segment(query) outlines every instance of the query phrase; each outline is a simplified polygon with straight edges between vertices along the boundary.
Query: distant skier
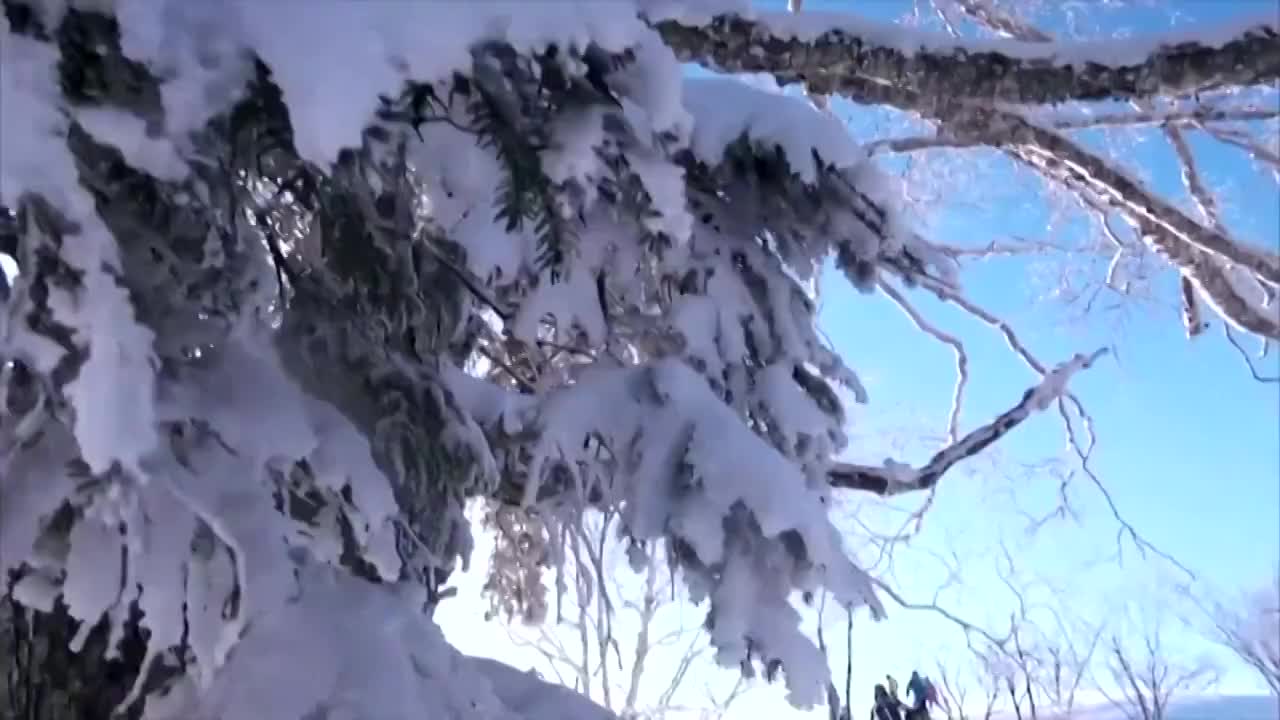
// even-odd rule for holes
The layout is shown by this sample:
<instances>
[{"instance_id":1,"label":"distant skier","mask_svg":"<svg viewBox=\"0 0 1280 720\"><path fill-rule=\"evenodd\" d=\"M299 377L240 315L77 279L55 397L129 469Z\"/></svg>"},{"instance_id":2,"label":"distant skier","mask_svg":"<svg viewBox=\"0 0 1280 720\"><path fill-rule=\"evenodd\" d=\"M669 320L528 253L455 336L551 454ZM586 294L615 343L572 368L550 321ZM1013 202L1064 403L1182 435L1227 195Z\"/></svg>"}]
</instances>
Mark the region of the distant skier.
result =
<instances>
[{"instance_id":1,"label":"distant skier","mask_svg":"<svg viewBox=\"0 0 1280 720\"><path fill-rule=\"evenodd\" d=\"M898 690L899 686L898 681L891 675L886 674L887 690L891 698L895 701L899 700Z\"/></svg>"},{"instance_id":2,"label":"distant skier","mask_svg":"<svg viewBox=\"0 0 1280 720\"><path fill-rule=\"evenodd\" d=\"M884 686L877 684L874 689L874 698L875 702L870 716L871 720L903 720L899 708L899 702L895 699L890 697Z\"/></svg>"},{"instance_id":3,"label":"distant skier","mask_svg":"<svg viewBox=\"0 0 1280 720\"><path fill-rule=\"evenodd\" d=\"M911 720L929 720L929 705L940 706L938 696L935 688L928 678L921 676L917 671L913 671L905 690L912 700L907 717Z\"/></svg>"}]
</instances>

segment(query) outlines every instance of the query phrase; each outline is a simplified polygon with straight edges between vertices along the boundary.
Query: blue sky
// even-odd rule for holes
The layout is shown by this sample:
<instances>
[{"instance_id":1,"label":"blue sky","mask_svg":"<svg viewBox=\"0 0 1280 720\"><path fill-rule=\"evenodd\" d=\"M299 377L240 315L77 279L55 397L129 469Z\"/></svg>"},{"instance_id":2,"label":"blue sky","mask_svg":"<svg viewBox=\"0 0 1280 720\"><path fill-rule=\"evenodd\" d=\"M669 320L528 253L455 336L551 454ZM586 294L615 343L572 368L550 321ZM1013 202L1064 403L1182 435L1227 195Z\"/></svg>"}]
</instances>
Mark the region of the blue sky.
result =
<instances>
[{"instance_id":1,"label":"blue sky","mask_svg":"<svg viewBox=\"0 0 1280 720\"><path fill-rule=\"evenodd\" d=\"M1256 383L1221 334L1220 323L1194 343L1186 340L1177 316L1173 275L1165 270L1151 288L1158 302L1133 300L1114 310L1098 309L1081 317L1076 306L1046 296L1065 266L1073 283L1100 284L1106 258L1083 263L1059 257L1013 257L970 264L962 277L969 299L1009 322L1035 356L1049 365L1101 346L1114 346L1114 354L1076 378L1072 387L1091 415L1099 438L1092 465L1125 520L1147 540L1194 571L1198 588L1229 593L1269 583L1280 559L1280 397L1277 386ZM908 599L928 602L950 573L938 557L961 567L962 582L948 587L938 601L962 616L997 627L1013 605L996 572L1007 548L1020 586L1037 600L1089 620L1139 608L1148 619L1169 604L1168 583L1186 578L1156 557L1141 558L1130 540L1122 539L1123 563L1115 557L1119 525L1096 487L1076 476L1068 493L1080 517L1060 519L1029 535L1027 519L1054 509L1059 481L1045 461L1064 457L1055 468L1070 471L1062 421L1051 410L1014 431L994 452L945 479L916 539L896 548L889 578ZM882 296L860 295L833 273L824 280L821 322L835 347L864 378L872 402L853 411L851 455L875 462L890 454L919 464L938 446L954 381L952 350L915 329L907 317ZM912 159L952 170L948 176L922 174L945 199L925 220L930 238L956 245L977 246L1015 236L1040 237L1051 219L1059 226L1055 239L1079 242L1080 224L1049 215L1039 185L996 153L985 153L937 164L933 156ZM965 341L971 374L961 421L963 433L1004 410L1036 379L992 328L919 292L909 298L932 323ZM953 625L928 612L896 610L883 624L860 619L854 629L855 709L862 691L888 671L903 678L914 666L931 673L934 659L960 656L964 639ZM1273 247L1280 236L1280 204L1273 179L1255 172L1238 152L1190 138L1209 181L1232 183L1225 212L1237 237ZM1096 35L1094 23L1137 32L1214 21L1275 7L1270 0L1207 0L1087 13L1079 32ZM1155 131L1118 147L1099 135L1085 138L1096 149L1112 151L1154 188L1190 210L1173 153ZM1261 686L1195 634L1170 621L1170 646L1193 657L1206 653L1221 664L1223 692L1253 692ZM902 522L896 507L915 508L923 498L909 498L889 508L852 497L843 512L856 551L871 557L856 521L886 528ZM838 103L835 108L859 139L912 134L891 117ZM806 1L806 10L844 9L892 20L911 8L899 0ZM731 716L764 717L785 709L772 695ZM446 622L445 629L464 651L495 647L488 632L469 643ZM1049 3L1044 29L1061 34L1067 22ZM833 664L844 674L843 636L833 641ZM1260 364L1272 374L1280 372L1280 351Z\"/></svg>"},{"instance_id":2,"label":"blue sky","mask_svg":"<svg viewBox=\"0 0 1280 720\"><path fill-rule=\"evenodd\" d=\"M1280 555L1280 399L1276 385L1260 385L1250 377L1237 354L1222 338L1220 325L1193 343L1185 340L1172 302L1171 277L1164 278L1166 306L1139 305L1076 319L1063 304L1041 298L1046 288L1027 258L1008 258L971 266L963 277L969 299L1009 321L1043 362L1057 362L1075 353L1114 343L1115 355L1078 377L1072 386L1095 420L1099 441L1092 463L1126 520L1153 544L1188 566L1206 584L1229 592L1270 582ZM1063 522L1043 530L1034 540L1017 532L1017 524L990 522L991 485L957 477L945 483L925 529L944 528L963 536L967 545L982 548L975 534L1018 544L1021 564L1043 577L1071 577L1071 603L1103 606L1119 582L1135 598L1138 584L1169 576L1167 564L1140 564L1128 542L1123 567L1107 560L1117 526L1096 491L1077 478L1073 495L1084 515L1080 523ZM866 424L890 432L915 418L933 414L940 431L952 382L950 349L919 333L902 313L884 299L861 296L833 277L826 282L822 322L833 342L869 380L872 404L860 412ZM1042 236L1046 217L1029 176L998 157L984 157L951 183L967 185L955 193L987 201L976 207L957 202L931 219L930 237L957 245L980 245L1014 235ZM1033 378L993 329L916 293L912 300L933 322L966 342L973 374L962 422L969 429L1007 407ZM1233 230L1244 240L1274 247L1280 235L1280 205L1272 179L1254 172L1238 153L1192 137L1203 173L1233 183L1226 212ZM1243 13L1265 12L1273 3L1216 1L1168 3L1159 8L1106 13L1115 30L1128 25L1144 31L1170 26L1170 7L1179 14L1178 25L1219 21ZM1129 169L1146 174L1150 186L1188 207L1174 156L1155 130L1122 151ZM999 474L1059 451L1064 439L1061 421L1049 412L1015 431L1000 447ZM1044 473L1017 471L1021 504L1050 508L1058 482ZM954 606L989 607L1003 603L977 581ZM855 2L855 11L892 17L903 12L903 2ZM1227 671L1223 690L1252 688L1247 673ZM1261 363L1269 375L1280 371L1278 354ZM847 3L809 1L805 8L840 8ZM933 539L945 545L951 541L941 529ZM925 594L932 577L914 583ZM898 418L882 419L886 404ZM1089 144L1102 149L1102 138L1090 137ZM850 125L859 133L856 108ZM1199 644L1184 634L1189 649ZM1146 602L1161 602L1153 591Z\"/></svg>"}]
</instances>

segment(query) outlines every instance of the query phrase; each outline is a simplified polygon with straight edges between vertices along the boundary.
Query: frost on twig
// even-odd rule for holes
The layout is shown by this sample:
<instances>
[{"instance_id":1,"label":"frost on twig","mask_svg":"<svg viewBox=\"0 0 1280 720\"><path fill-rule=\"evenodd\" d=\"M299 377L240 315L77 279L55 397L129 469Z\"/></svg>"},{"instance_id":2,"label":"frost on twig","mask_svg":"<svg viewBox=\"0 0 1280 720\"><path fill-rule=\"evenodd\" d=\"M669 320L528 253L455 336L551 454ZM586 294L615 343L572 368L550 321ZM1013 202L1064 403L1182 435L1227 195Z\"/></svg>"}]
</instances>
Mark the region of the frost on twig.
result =
<instances>
[{"instance_id":1,"label":"frost on twig","mask_svg":"<svg viewBox=\"0 0 1280 720\"><path fill-rule=\"evenodd\" d=\"M1035 412L1045 410L1065 392L1067 382L1076 373L1091 366L1096 360L1108 352L1104 348L1087 355L1079 354L1047 373L1039 384L1027 390L1019 402L993 420L939 451L921 468L917 469L889 460L881 468L840 462L828 474L833 487L866 491L885 496L932 488L950 468L960 461L975 455L1017 427Z\"/></svg>"},{"instance_id":2,"label":"frost on twig","mask_svg":"<svg viewBox=\"0 0 1280 720\"><path fill-rule=\"evenodd\" d=\"M1068 131L1107 128L1136 128L1153 125L1204 128L1207 133L1225 143L1235 145L1258 159L1280 169L1280 159L1255 142L1240 139L1210 123L1264 121L1280 119L1280 110L1249 107L1220 108L1197 106L1187 110L1153 111L1130 111L1103 113L1078 113L1059 111L1037 113L1035 121L1042 126L1060 131ZM941 131L933 135L919 135L884 138L869 143L869 149L880 151L905 152L941 148L978 148L986 144L981 138L971 135L955 135Z\"/></svg>"},{"instance_id":3,"label":"frost on twig","mask_svg":"<svg viewBox=\"0 0 1280 720\"><path fill-rule=\"evenodd\" d=\"M1233 275L1247 273L1259 284L1275 285L1280 282L1280 255L1236 241L1217 228L1206 227L1147 189L1143 185L1065 136L1039 127L1020 118L1006 116L1018 129L1010 134L1009 152L1017 159L1039 170L1065 187L1093 194L1107 205L1122 210L1137 227L1144 242L1168 260L1195 284L1223 317L1239 326L1263 337L1280 338L1280 317L1252 299Z\"/></svg>"},{"instance_id":4,"label":"frost on twig","mask_svg":"<svg viewBox=\"0 0 1280 720\"><path fill-rule=\"evenodd\" d=\"M880 289L908 316L916 327L951 348L955 356L956 368L956 383L954 387L950 410L948 416L948 442L955 443L958 439L959 416L961 411L964 393L969 378L967 353L962 342L953 336L939 329L927 321L914 306L910 304L902 293L886 282Z\"/></svg>"},{"instance_id":5,"label":"frost on twig","mask_svg":"<svg viewBox=\"0 0 1280 720\"><path fill-rule=\"evenodd\" d=\"M1003 12L992 4L991 0L948 0L963 12L981 25L990 28L1003 36L1026 42L1046 43L1054 41L1052 36Z\"/></svg>"},{"instance_id":6,"label":"frost on twig","mask_svg":"<svg viewBox=\"0 0 1280 720\"><path fill-rule=\"evenodd\" d=\"M1239 355L1248 368L1253 379L1262 383L1280 383L1280 374L1272 375L1267 375L1260 372L1253 357L1241 344L1230 325L1224 323L1223 327L1226 338Z\"/></svg>"},{"instance_id":7,"label":"frost on twig","mask_svg":"<svg viewBox=\"0 0 1280 720\"><path fill-rule=\"evenodd\" d=\"M1141 240L1191 280L1218 314L1242 329L1266 338L1280 339L1280 319L1275 308L1255 301L1252 284L1266 291L1280 286L1280 254L1236 240L1218 228L1202 224L1125 172L1069 136L1036 119L1023 109L968 100L961 94L929 93L899 82L879 82L867 78L851 76L844 79L839 93L859 103L888 105L940 123L938 139L908 139L898 143L900 149L985 145L999 147L1013 158L1094 203L1122 211L1138 229ZM785 72L773 73L780 82L800 82Z\"/></svg>"}]
</instances>

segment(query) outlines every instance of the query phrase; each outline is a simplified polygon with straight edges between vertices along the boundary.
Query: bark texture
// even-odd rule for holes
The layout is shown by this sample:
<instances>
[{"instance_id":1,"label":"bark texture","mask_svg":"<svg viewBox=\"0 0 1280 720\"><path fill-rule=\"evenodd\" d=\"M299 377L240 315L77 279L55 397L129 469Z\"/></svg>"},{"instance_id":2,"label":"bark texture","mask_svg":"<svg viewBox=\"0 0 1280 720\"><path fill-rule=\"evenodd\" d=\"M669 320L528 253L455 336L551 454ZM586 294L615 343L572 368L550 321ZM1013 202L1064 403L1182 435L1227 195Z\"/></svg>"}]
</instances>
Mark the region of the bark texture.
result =
<instances>
[{"instance_id":1,"label":"bark texture","mask_svg":"<svg viewBox=\"0 0 1280 720\"><path fill-rule=\"evenodd\" d=\"M768 72L783 82L805 82L814 93L850 95L867 82L889 85L928 98L942 97L1042 105L1077 100L1135 99L1196 92L1229 85L1243 86L1272 82L1280 77L1280 36L1274 22L1245 29L1234 38L1217 47L1194 42L1161 45L1141 62L1130 64L1069 63L1047 55L1040 43L1010 44L1011 48L1026 47L1028 57L993 50L980 52L945 45L908 52L881 39L833 29L808 42L771 30L765 22L721 15L705 25L689 26L673 20L657 23L658 30L680 59L728 72Z\"/></svg>"}]
</instances>

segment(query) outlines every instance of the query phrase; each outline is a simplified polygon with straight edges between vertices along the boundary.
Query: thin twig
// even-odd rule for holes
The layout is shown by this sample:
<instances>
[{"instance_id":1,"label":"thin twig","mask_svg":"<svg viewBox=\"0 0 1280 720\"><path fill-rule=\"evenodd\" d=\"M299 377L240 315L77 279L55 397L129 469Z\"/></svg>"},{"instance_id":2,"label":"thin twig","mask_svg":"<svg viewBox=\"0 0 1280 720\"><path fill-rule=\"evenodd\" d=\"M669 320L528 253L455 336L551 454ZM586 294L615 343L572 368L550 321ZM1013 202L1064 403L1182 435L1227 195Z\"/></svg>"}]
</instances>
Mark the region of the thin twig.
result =
<instances>
[{"instance_id":1,"label":"thin twig","mask_svg":"<svg viewBox=\"0 0 1280 720\"><path fill-rule=\"evenodd\" d=\"M1065 420L1070 446L1077 458L1082 471L1104 498L1115 520L1122 526L1117 533L1117 543L1123 535L1127 534L1142 554L1150 551L1167 561L1192 579L1196 579L1196 574L1183 564L1145 539L1121 514L1112 495L1093 469L1091 463L1092 453L1095 441L1091 427L1086 426L1090 436L1088 446L1081 446L1074 425L1069 421L1065 405L1060 399L1059 408Z\"/></svg>"},{"instance_id":2,"label":"thin twig","mask_svg":"<svg viewBox=\"0 0 1280 720\"><path fill-rule=\"evenodd\" d=\"M955 357L956 377L948 420L948 442L954 444L959 438L959 419L963 398L963 394L969 378L968 367L968 356L961 341L929 323L910 303L899 290L886 282L882 282L879 289L896 304L911 320L918 329L930 335L939 341L951 347Z\"/></svg>"},{"instance_id":3,"label":"thin twig","mask_svg":"<svg viewBox=\"0 0 1280 720\"><path fill-rule=\"evenodd\" d=\"M917 603L908 601L889 585L878 578L872 578L872 583L882 592L889 597L902 608L908 610L918 610L931 612L939 615L961 628L967 634L976 634L981 636L993 646L1002 652L1010 637L1000 638L996 637L986 630L958 616L934 602L928 603Z\"/></svg>"},{"instance_id":4,"label":"thin twig","mask_svg":"<svg viewBox=\"0 0 1280 720\"><path fill-rule=\"evenodd\" d=\"M1257 381L1263 383L1280 383L1280 375L1274 376L1264 376L1258 371L1253 358L1250 354L1241 344L1234 334L1230 323L1223 323L1224 332L1229 343L1237 350L1247 366L1253 378Z\"/></svg>"},{"instance_id":5,"label":"thin twig","mask_svg":"<svg viewBox=\"0 0 1280 720\"><path fill-rule=\"evenodd\" d=\"M1072 118L1036 118L1037 122L1059 131L1069 131L1108 127L1133 127L1159 125L1200 128L1221 142L1235 146L1261 161L1280 168L1280 156L1253 142L1241 139L1234 134L1207 124L1212 122L1273 120L1280 117L1280 111L1248 109L1213 111L1197 110L1165 113L1147 112L1112 113ZM932 136L923 135L881 139L868 143L865 148L872 153L890 152L907 153L937 149L984 148L988 146L979 138L970 136L957 136L941 132Z\"/></svg>"},{"instance_id":6,"label":"thin twig","mask_svg":"<svg viewBox=\"0 0 1280 720\"><path fill-rule=\"evenodd\" d=\"M1254 158L1270 165L1275 169L1280 169L1280 155L1235 133L1229 132L1223 129L1205 125L1201 125L1202 129L1208 134L1220 142L1236 147L1244 151Z\"/></svg>"}]
</instances>

